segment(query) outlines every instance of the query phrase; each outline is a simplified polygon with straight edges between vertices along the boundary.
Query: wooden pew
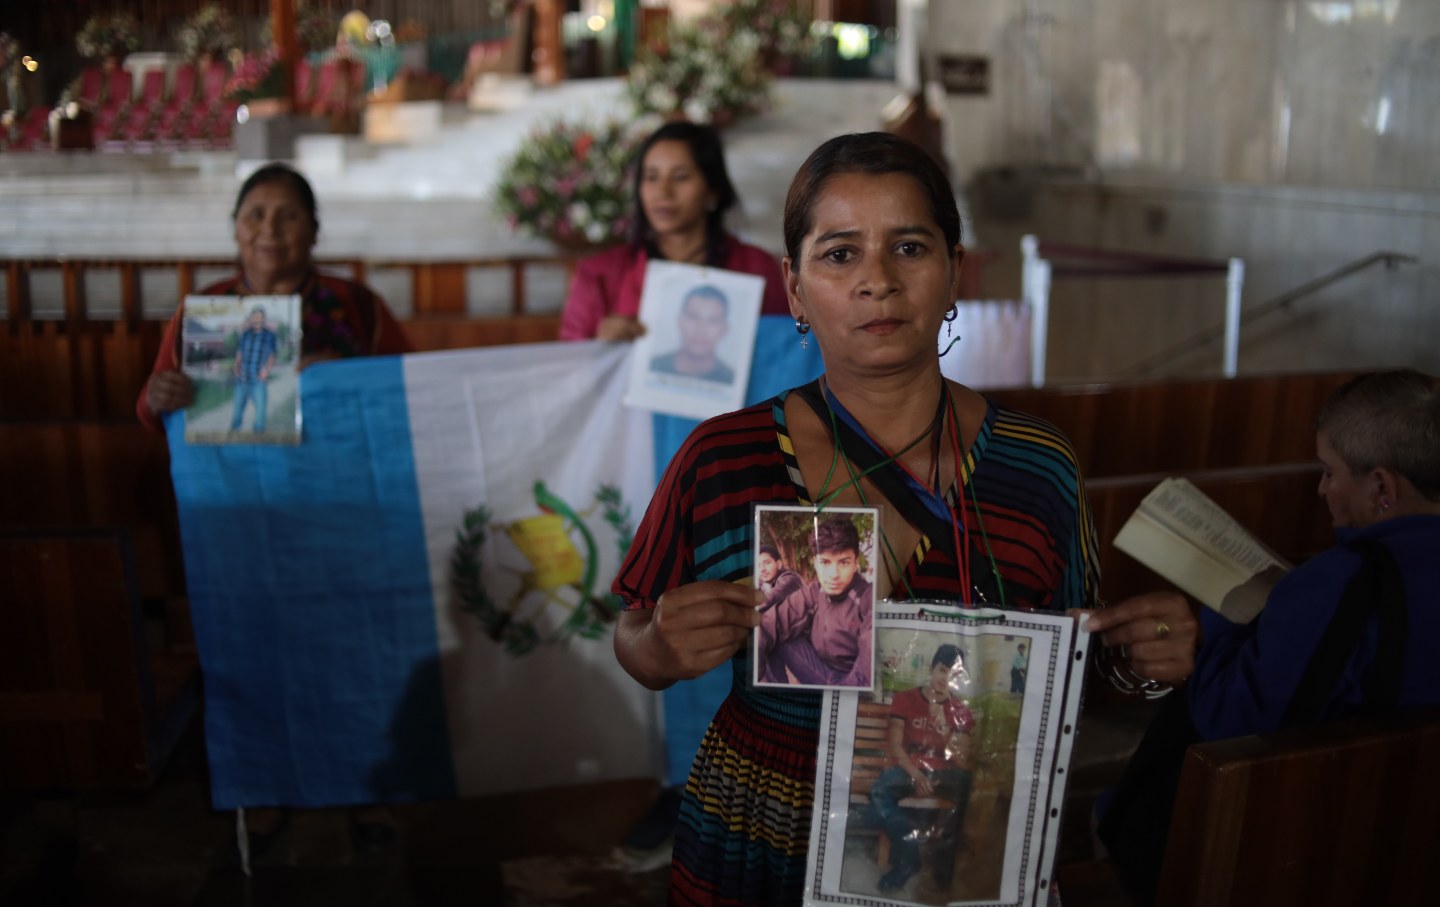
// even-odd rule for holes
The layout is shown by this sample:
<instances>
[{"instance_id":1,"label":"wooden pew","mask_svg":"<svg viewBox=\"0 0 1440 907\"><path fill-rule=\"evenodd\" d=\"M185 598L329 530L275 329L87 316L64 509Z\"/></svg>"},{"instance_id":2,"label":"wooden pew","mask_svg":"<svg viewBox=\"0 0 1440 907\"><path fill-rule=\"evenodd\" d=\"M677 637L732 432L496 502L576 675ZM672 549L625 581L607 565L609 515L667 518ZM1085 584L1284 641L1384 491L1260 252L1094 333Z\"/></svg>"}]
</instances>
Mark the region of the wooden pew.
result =
<instances>
[{"instance_id":1,"label":"wooden pew","mask_svg":"<svg viewBox=\"0 0 1440 907\"><path fill-rule=\"evenodd\" d=\"M1186 753L1157 899L1160 905L1262 904L1271 907L1368 904L1415 905L1435 902L1433 862L1440 848L1440 710L1403 717L1346 720L1328 725L1195 745Z\"/></svg>"},{"instance_id":2,"label":"wooden pew","mask_svg":"<svg viewBox=\"0 0 1440 907\"><path fill-rule=\"evenodd\" d=\"M1440 775L1433 770L1440 758L1440 709L1401 716L1347 719L1324 725L1193 745L1186 753L1155 901L1156 907L1210 907L1214 905L1263 905L1267 907L1345 907L1374 904L1401 907L1434 903L1432 861L1440 849ZM1134 907L1135 903L1108 858L1062 866L1057 873L1066 907Z\"/></svg>"},{"instance_id":3,"label":"wooden pew","mask_svg":"<svg viewBox=\"0 0 1440 907\"><path fill-rule=\"evenodd\" d=\"M162 646L153 650L146 634L128 531L114 527L49 531L0 530L0 598L5 601L5 632L0 635L0 737L0 790L140 786L155 778L198 703L198 667L193 653Z\"/></svg>"},{"instance_id":4,"label":"wooden pew","mask_svg":"<svg viewBox=\"0 0 1440 907\"><path fill-rule=\"evenodd\" d=\"M994 401L1051 422L1068 436L1087 479L1157 473L1165 474L1315 461L1313 419L1324 397L1350 377L1350 373L1307 373L1249 376L1232 379L1197 379L996 390L987 393Z\"/></svg>"}]
</instances>

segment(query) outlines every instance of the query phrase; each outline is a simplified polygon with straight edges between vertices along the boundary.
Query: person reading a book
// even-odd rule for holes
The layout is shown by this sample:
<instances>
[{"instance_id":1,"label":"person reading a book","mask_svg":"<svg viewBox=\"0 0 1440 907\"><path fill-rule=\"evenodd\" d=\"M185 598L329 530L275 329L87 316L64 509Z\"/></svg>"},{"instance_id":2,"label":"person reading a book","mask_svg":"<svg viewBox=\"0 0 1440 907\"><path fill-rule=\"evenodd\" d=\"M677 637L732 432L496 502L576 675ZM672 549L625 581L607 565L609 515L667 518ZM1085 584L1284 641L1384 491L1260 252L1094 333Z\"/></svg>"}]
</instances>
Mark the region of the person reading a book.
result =
<instances>
[{"instance_id":1,"label":"person reading a book","mask_svg":"<svg viewBox=\"0 0 1440 907\"><path fill-rule=\"evenodd\" d=\"M637 682L659 691L730 661L734 682L693 760L676 827L671 885L676 898L690 904L797 905L802 902L812 817L821 699L819 691L755 687L751 644L765 595L745 582L753 576L755 504L879 506L874 579L877 595L897 600L932 599L1054 611L1098 606L1097 545L1073 448L1055 428L943 379L936 349L945 314L960 296L960 219L952 186L922 149L892 134L868 133L836 136L812 153L793 179L784 207L785 287L797 335L816 337L826 368L821 379L752 407L708 420L691 433L661 479L612 588L625 602L613 639L618 661ZM1151 680L1177 682L1189 674L1194 642L1182 632L1190 614L1184 602L1152 597L1116 605L1106 629L1119 642L1137 641L1132 668ZM1176 628L1156 637L1157 623Z\"/></svg>"},{"instance_id":2,"label":"person reading a book","mask_svg":"<svg viewBox=\"0 0 1440 907\"><path fill-rule=\"evenodd\" d=\"M666 123L645 139L639 150L633 194L634 226L631 242L582 259L578 264L561 315L559 340L631 341L642 335L645 327L637 320L648 261L655 260L702 265L756 275L766 280L760 314L788 314L779 264L772 254L741 241L725 229L725 216L739 201L728 172L719 135L709 126L682 121Z\"/></svg>"},{"instance_id":3,"label":"person reading a book","mask_svg":"<svg viewBox=\"0 0 1440 907\"><path fill-rule=\"evenodd\" d=\"M1185 750L1194 742L1260 734L1363 714L1385 714L1440 705L1440 440L1440 379L1408 369L1359 375L1328 396L1316 419L1316 451L1322 468L1317 492L1325 499L1336 533L1336 545L1290 571L1272 587L1257 618L1239 624L1206 607L1202 614L1203 638L1187 688L1161 707L1115 790L1097 803L1098 835L1134 896L1144 904L1153 899L1165 853L1173 803Z\"/></svg>"},{"instance_id":4,"label":"person reading a book","mask_svg":"<svg viewBox=\"0 0 1440 907\"><path fill-rule=\"evenodd\" d=\"M301 369L319 360L369 355L394 355L412 351L401 328L379 295L365 285L318 272L312 256L320 225L314 190L299 172L276 162L259 168L241 185L232 214L234 236L239 260L239 273L200 290L199 296L301 295ZM136 413L143 425L160 432L162 415L190 405L194 397L194 383L181 370L181 348L185 315L183 300L166 328L152 372L137 400Z\"/></svg>"},{"instance_id":5,"label":"person reading a book","mask_svg":"<svg viewBox=\"0 0 1440 907\"><path fill-rule=\"evenodd\" d=\"M941 644L932 658L928 683L896 693L891 703L888 733L890 765L880 774L870 790L871 807L892 843L892 867L877 881L880 893L893 893L902 887L922 866L918 836L922 826L914 811L899 805L902 798L940 798L945 804L927 805L927 809L942 808L940 842L933 872L942 891L949 891L954 863L954 847L963 823L971 789L970 736L976 717L955 692L965 678L964 652L953 644Z\"/></svg>"},{"instance_id":6,"label":"person reading a book","mask_svg":"<svg viewBox=\"0 0 1440 907\"><path fill-rule=\"evenodd\" d=\"M1406 369L1361 375L1337 389L1322 406L1316 420L1316 450L1322 468L1318 492L1325 499L1336 531L1337 545L1296 568L1274 586L1259 617L1247 624L1235 624L1207 608L1201 617L1204 640L1187 690L1192 719L1200 738L1215 739L1260 733L1367 712L1383 712L1440 705L1440 452L1440 379ZM1332 662L1344 666L1321 677L1321 665Z\"/></svg>"}]
</instances>

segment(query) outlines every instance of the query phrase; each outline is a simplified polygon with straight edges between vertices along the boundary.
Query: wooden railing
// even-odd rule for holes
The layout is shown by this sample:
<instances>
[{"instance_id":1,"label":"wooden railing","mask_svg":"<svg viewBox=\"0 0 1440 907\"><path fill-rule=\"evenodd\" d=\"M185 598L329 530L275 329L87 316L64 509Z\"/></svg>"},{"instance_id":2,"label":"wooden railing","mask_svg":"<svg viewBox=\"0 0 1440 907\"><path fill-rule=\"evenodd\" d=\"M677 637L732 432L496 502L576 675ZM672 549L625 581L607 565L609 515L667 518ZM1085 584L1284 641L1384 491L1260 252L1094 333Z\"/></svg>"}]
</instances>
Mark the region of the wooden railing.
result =
<instances>
[{"instance_id":1,"label":"wooden railing","mask_svg":"<svg viewBox=\"0 0 1440 907\"><path fill-rule=\"evenodd\" d=\"M196 291L200 272L234 271L231 259L50 259L0 259L5 272L6 318L0 328L0 419L128 419L158 352L165 322L145 315L157 309L144 298L145 276L151 271L172 274L177 298ZM521 256L423 261L379 259L327 259L317 262L322 268L363 282L369 273L383 269L409 271L412 315L402 321L410 341L421 351L552 340L558 335L558 314L531 314L529 276L533 268L560 268L571 274L576 258L567 256ZM507 314L472 318L467 312L467 276L474 269L508 271L509 301ZM111 315L93 315L87 296L87 275L97 272L113 273L119 284L119 311ZM56 313L36 313L33 277L46 272L59 274L62 304ZM175 300L166 298L159 307L167 319Z\"/></svg>"}]
</instances>

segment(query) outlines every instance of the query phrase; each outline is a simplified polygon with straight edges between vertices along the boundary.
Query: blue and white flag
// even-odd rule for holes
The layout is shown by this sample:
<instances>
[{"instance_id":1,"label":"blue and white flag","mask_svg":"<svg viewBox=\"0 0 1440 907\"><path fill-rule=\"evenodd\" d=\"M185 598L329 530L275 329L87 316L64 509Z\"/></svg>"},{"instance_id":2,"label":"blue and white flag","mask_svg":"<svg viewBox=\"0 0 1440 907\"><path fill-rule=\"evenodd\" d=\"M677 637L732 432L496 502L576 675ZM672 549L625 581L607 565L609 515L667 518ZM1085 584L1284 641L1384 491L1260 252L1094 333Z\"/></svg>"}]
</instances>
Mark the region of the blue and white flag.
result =
<instances>
[{"instance_id":1,"label":"blue and white flag","mask_svg":"<svg viewBox=\"0 0 1440 907\"><path fill-rule=\"evenodd\" d=\"M662 719L660 699L627 677L613 655L609 584L647 504L658 473L693 424L622 407L631 349L627 344L556 343L325 363L303 373L304 440L298 447L186 445L182 417L167 420L193 620L205 679L207 741L214 807L317 806L462 796L661 774L682 778L720 694L719 671L704 684L684 684L678 720ZM814 349L802 353L780 319L766 319L757 345L748 398L757 400L815 377L821 367Z\"/></svg>"}]
</instances>

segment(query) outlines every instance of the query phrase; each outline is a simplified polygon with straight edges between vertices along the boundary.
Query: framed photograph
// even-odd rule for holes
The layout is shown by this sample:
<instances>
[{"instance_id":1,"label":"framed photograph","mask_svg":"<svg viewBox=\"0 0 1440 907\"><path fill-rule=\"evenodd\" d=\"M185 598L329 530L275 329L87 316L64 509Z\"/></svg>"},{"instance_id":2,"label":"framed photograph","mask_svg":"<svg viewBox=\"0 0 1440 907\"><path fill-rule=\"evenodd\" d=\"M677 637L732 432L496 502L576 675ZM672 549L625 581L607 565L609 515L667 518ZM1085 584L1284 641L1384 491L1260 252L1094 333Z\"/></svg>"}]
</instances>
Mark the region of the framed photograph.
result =
<instances>
[{"instance_id":1,"label":"framed photograph","mask_svg":"<svg viewBox=\"0 0 1440 907\"><path fill-rule=\"evenodd\" d=\"M806 506L761 505L755 508L755 587L767 595L760 609L761 622L754 634L753 682L756 686L851 690L870 690L875 678L874 614L879 512L876 508L833 507L820 510Z\"/></svg>"},{"instance_id":2,"label":"framed photograph","mask_svg":"<svg viewBox=\"0 0 1440 907\"><path fill-rule=\"evenodd\" d=\"M879 679L873 691L826 692L822 706L815 803L805 898L806 905L999 905L1041 907L1049 900L1063 801L1090 636L1065 614L881 602L875 620Z\"/></svg>"},{"instance_id":3,"label":"framed photograph","mask_svg":"<svg viewBox=\"0 0 1440 907\"><path fill-rule=\"evenodd\" d=\"M301 344L300 295L280 296L190 296L185 299L182 327L182 369L195 383L195 401L185 410L185 440L195 444L297 444L300 440L301 418L297 366Z\"/></svg>"},{"instance_id":4,"label":"framed photograph","mask_svg":"<svg viewBox=\"0 0 1440 907\"><path fill-rule=\"evenodd\" d=\"M653 260L647 266L638 317L646 332L636 343L626 402L627 406L696 419L708 418L743 407L764 289L763 277L720 269Z\"/></svg>"}]
</instances>

